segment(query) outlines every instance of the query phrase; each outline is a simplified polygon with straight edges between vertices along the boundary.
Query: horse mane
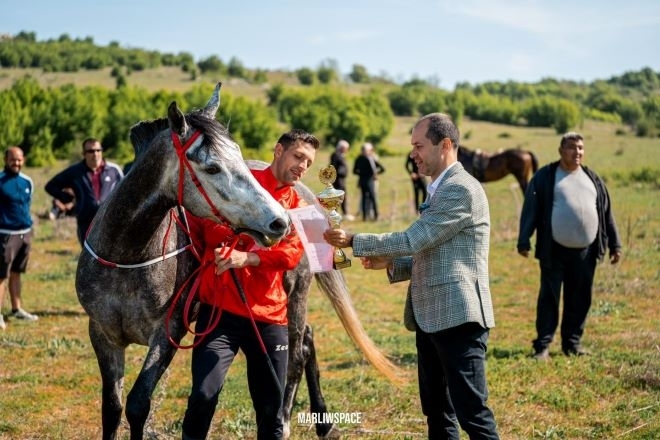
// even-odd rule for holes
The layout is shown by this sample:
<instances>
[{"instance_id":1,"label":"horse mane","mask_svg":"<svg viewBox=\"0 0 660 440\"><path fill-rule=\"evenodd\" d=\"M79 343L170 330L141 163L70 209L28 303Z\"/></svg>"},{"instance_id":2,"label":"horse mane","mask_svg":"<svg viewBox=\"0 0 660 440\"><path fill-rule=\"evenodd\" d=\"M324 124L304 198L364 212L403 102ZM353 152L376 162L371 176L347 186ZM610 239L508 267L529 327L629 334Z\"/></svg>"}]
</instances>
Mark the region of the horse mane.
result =
<instances>
[{"instance_id":1,"label":"horse mane","mask_svg":"<svg viewBox=\"0 0 660 440\"><path fill-rule=\"evenodd\" d=\"M147 148L158 134L169 127L169 123L167 117L154 120L146 121L141 121L130 128L129 137L134 149L135 154L135 158L139 157Z\"/></svg>"},{"instance_id":2,"label":"horse mane","mask_svg":"<svg viewBox=\"0 0 660 440\"><path fill-rule=\"evenodd\" d=\"M154 120L142 121L134 125L130 130L129 137L134 149L135 157L139 157L147 148L159 133L169 128L169 122L167 118L160 118ZM196 110L185 115L186 122L193 128L201 131L210 140L209 144L215 144L219 142L222 137L232 137L226 128L216 120L208 117L200 110Z\"/></svg>"}]
</instances>

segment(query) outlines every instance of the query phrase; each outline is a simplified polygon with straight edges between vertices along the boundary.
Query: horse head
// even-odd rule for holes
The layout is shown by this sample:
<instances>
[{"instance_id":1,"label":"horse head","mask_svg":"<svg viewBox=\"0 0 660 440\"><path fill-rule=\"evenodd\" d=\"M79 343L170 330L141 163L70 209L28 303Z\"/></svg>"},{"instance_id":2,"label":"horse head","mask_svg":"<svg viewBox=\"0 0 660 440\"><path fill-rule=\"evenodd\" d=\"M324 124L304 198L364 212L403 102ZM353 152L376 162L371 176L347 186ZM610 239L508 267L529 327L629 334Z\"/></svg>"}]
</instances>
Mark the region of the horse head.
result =
<instances>
[{"instance_id":1,"label":"horse head","mask_svg":"<svg viewBox=\"0 0 660 440\"><path fill-rule=\"evenodd\" d=\"M184 114L175 101L169 105L167 119L140 123L131 128L130 137L136 152L136 165L147 150L153 151L151 144L167 144L168 151L176 151L176 156L169 154L167 172L162 173L161 191L196 216L227 223L238 232L247 233L264 246L271 246L289 232L290 221L286 212L255 179L244 162L240 148L231 137L227 129L214 118L220 103L219 94L221 86L219 82L205 108ZM164 155L162 150L148 154Z\"/></svg>"}]
</instances>

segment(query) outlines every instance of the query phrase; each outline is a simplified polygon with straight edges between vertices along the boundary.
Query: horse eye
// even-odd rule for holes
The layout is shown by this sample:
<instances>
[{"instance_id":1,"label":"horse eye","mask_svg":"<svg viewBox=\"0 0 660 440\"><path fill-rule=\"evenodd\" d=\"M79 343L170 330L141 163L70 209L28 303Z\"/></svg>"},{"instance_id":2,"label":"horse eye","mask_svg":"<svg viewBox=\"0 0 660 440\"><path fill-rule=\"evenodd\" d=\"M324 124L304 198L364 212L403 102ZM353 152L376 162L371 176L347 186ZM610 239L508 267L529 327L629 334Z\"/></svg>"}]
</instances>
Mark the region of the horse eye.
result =
<instances>
[{"instance_id":1,"label":"horse eye","mask_svg":"<svg viewBox=\"0 0 660 440\"><path fill-rule=\"evenodd\" d=\"M213 175L217 174L221 172L221 168L217 165L210 165L205 168L205 172L209 174Z\"/></svg>"}]
</instances>

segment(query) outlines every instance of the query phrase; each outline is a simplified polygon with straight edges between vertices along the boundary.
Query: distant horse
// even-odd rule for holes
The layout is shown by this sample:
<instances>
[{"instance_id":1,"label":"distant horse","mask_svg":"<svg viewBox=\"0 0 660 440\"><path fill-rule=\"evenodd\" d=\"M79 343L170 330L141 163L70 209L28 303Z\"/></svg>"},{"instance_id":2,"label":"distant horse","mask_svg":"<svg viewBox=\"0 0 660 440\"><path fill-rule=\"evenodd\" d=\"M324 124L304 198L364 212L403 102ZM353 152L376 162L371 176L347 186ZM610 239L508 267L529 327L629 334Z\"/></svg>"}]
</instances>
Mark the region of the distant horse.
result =
<instances>
[{"instance_id":1,"label":"distant horse","mask_svg":"<svg viewBox=\"0 0 660 440\"><path fill-rule=\"evenodd\" d=\"M248 233L264 246L273 245L289 231L290 221L285 211L256 181L243 160L238 146L215 117L219 104L219 83L205 108L184 115L174 102L169 106L167 118L136 124L129 133L137 155L133 167L99 211L86 239L77 267L76 286L79 301L89 316L89 336L98 361L102 382L102 422L104 439L115 439L121 420L126 347L133 343L149 346L141 369L127 397L125 410L130 429L130 440L143 440L145 424L151 408L151 396L158 382L170 364L187 330L184 320L194 321L197 307L187 308L187 299L192 284L190 280L200 266L185 229L185 212L229 224L238 232ZM305 322L307 294L312 278L305 258L300 267L286 274L285 285L289 292L289 367L285 394L287 433L293 401L304 370L307 375L312 412L326 412L325 402L320 392L311 329ZM366 335L352 307L342 275L334 271L316 276L319 286L329 297L349 335L373 365L394 380L397 370ZM318 435L326 435L334 428L330 423L316 426Z\"/></svg>"},{"instance_id":2,"label":"distant horse","mask_svg":"<svg viewBox=\"0 0 660 440\"><path fill-rule=\"evenodd\" d=\"M458 155L458 159L463 165L465 169L481 182L489 182L501 179L511 173L516 179L524 195L528 184L532 176L538 170L538 161L536 155L531 151L519 149L509 149L495 153L485 153L478 151L473 151L468 149L463 146L459 146Z\"/></svg>"}]
</instances>

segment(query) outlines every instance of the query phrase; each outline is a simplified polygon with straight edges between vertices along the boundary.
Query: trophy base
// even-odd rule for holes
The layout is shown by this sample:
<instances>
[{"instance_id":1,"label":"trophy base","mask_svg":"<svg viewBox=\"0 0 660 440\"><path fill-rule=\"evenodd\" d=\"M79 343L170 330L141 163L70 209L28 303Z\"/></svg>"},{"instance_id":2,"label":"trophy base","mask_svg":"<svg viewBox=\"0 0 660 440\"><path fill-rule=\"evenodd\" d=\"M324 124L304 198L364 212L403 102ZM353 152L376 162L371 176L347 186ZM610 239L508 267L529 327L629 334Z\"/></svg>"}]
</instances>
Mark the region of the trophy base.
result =
<instances>
[{"instance_id":1,"label":"trophy base","mask_svg":"<svg viewBox=\"0 0 660 440\"><path fill-rule=\"evenodd\" d=\"M351 266L351 261L346 255L344 251L340 248L336 248L333 257L333 269L342 269L347 268Z\"/></svg>"},{"instance_id":2,"label":"trophy base","mask_svg":"<svg viewBox=\"0 0 660 440\"><path fill-rule=\"evenodd\" d=\"M343 261L337 261L333 262L333 268L337 270L346 268L351 267L351 260L347 259Z\"/></svg>"}]
</instances>

